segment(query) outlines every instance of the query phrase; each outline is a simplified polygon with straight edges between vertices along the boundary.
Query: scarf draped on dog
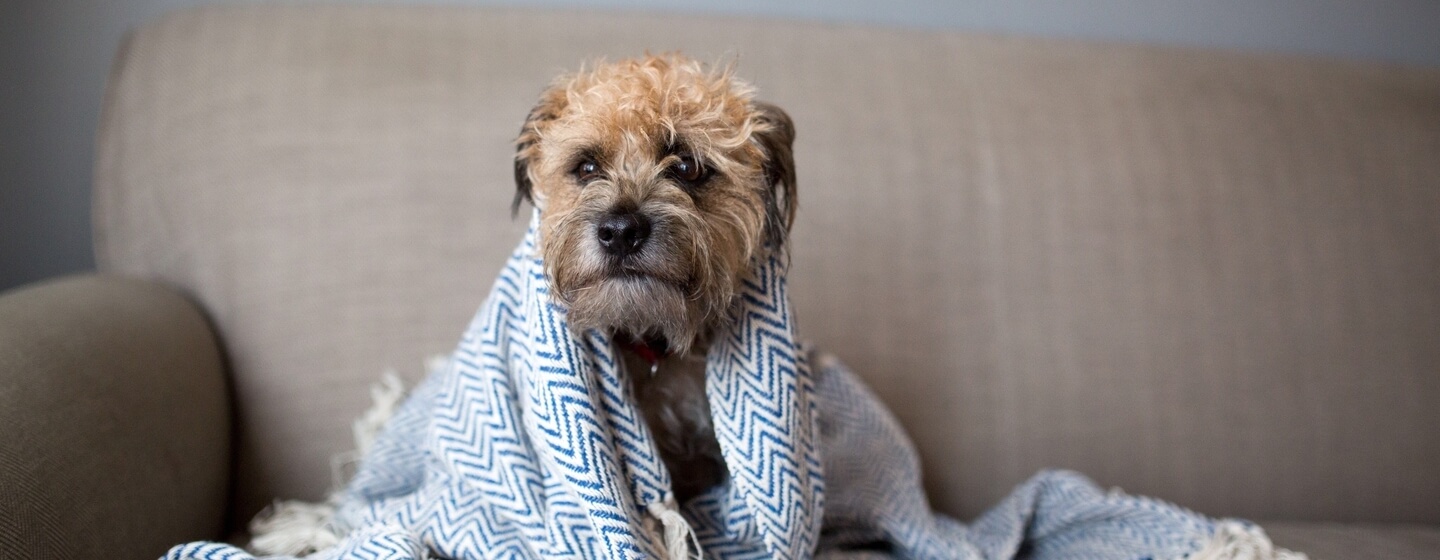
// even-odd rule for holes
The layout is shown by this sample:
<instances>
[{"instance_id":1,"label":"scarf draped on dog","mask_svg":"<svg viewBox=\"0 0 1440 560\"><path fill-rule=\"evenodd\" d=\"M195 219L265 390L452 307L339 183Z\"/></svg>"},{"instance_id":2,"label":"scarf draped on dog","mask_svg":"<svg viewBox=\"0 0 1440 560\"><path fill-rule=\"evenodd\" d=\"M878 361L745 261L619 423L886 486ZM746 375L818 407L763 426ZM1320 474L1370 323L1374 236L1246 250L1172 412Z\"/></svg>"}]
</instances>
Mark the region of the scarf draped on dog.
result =
<instances>
[{"instance_id":1,"label":"scarf draped on dog","mask_svg":"<svg viewBox=\"0 0 1440 560\"><path fill-rule=\"evenodd\" d=\"M599 332L573 333L566 324L566 310L552 299L537 248L535 220L452 355L398 407L365 453L350 484L325 506L286 508L287 519L266 529L292 532L283 552L322 560L466 558L634 558L801 559L815 557L1013 559L1023 549L1030 558L1283 558L1256 527L1238 522L1218 522L1162 502L1102 491L1078 474L1042 472L968 527L931 512L921 487L916 453L890 413L844 366L830 356L811 356L796 343L782 258L760 258L742 287L727 330L715 338L707 355L706 390L729 479L678 509L670 492L670 477L634 401L612 341ZM224 543L199 542L172 548L163 560L252 560L253 554Z\"/></svg>"}]
</instances>

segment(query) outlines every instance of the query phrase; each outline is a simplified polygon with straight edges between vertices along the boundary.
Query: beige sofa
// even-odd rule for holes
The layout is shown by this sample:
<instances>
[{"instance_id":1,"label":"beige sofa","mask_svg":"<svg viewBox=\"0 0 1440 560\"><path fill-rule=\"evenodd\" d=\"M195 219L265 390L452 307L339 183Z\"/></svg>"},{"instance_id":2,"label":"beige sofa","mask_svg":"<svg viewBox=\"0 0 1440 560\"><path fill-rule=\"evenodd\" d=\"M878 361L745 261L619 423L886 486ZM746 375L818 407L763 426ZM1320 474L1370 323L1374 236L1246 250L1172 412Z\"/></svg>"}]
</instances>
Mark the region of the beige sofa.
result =
<instances>
[{"instance_id":1,"label":"beige sofa","mask_svg":"<svg viewBox=\"0 0 1440 560\"><path fill-rule=\"evenodd\" d=\"M729 60L796 121L801 210L794 234L793 292L803 335L845 358L893 408L919 445L934 507L968 519L1044 466L1077 469L1104 484L1172 500L1209 514L1264 520L1276 542L1318 558L1436 558L1440 545L1440 71L1363 63L744 19L449 8L251 6L180 11L133 33L116 58L100 128L94 204L98 275L58 280L0 296L0 556L8 558L152 558L179 541L225 537L274 497L320 498L332 481L330 457L350 447L349 422L368 405L367 386L393 365L413 383L425 357L449 350L524 226L509 215L511 142L532 101L552 76L589 58L678 48L707 60Z\"/></svg>"}]
</instances>

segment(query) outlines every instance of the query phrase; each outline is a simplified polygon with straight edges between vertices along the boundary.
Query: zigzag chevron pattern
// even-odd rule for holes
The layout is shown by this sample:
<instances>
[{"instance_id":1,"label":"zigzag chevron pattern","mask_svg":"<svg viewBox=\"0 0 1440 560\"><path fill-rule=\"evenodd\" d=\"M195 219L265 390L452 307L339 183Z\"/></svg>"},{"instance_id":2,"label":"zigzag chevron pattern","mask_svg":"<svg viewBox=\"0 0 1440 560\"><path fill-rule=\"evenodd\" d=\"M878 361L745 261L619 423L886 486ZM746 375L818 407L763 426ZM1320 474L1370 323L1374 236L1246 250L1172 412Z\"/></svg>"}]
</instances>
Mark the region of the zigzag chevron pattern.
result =
<instances>
[{"instance_id":1,"label":"zigzag chevron pattern","mask_svg":"<svg viewBox=\"0 0 1440 560\"><path fill-rule=\"evenodd\" d=\"M164 555L161 560L254 560L254 556L242 550L226 544L209 542L197 542L188 544L175 546Z\"/></svg>"},{"instance_id":2,"label":"zigzag chevron pattern","mask_svg":"<svg viewBox=\"0 0 1440 560\"><path fill-rule=\"evenodd\" d=\"M517 247L449 360L418 386L385 426L342 496L329 529L346 537L339 545L306 557L312 560L531 559L666 558L657 520L647 510L670 499L670 478L631 396L610 340L595 331L576 336L566 324L566 310L551 301L542 263L536 258L534 220L530 231ZM1159 501L1106 493L1076 473L1042 472L969 527L931 512L921 487L918 456L896 421L860 381L834 358L809 353L796 342L783 262L772 258L758 262L742 288L730 330L712 344L707 360L707 394L730 480L686 504L683 511L707 559L799 559L842 554L848 558L1003 559L1027 550L1027 559L1183 558L1217 530L1215 521ZM170 549L163 560L255 560L250 553L222 543L194 543Z\"/></svg>"},{"instance_id":3,"label":"zigzag chevron pattern","mask_svg":"<svg viewBox=\"0 0 1440 560\"><path fill-rule=\"evenodd\" d=\"M823 503L824 485L815 433L816 414L814 388L806 361L795 340L783 267L773 256L764 266L756 266L750 279L744 282L740 297L745 304L737 308L731 321L737 328L715 341L707 358L707 394L711 403L715 431L731 476L726 495L715 504L690 509L692 516L722 516L698 523L697 535L706 551L728 557L793 559L810 557L818 540ZM744 516L746 531L739 531L722 521L732 516Z\"/></svg>"}]
</instances>

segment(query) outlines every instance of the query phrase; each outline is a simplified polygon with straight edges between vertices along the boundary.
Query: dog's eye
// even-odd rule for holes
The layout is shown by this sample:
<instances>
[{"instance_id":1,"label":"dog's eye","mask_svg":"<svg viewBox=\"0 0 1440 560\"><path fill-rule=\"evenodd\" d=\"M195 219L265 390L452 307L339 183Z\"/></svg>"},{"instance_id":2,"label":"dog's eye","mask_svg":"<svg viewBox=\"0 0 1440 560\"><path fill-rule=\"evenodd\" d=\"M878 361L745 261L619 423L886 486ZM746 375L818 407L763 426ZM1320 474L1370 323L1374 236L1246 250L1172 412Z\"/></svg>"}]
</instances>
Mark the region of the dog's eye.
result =
<instances>
[{"instance_id":1,"label":"dog's eye","mask_svg":"<svg viewBox=\"0 0 1440 560\"><path fill-rule=\"evenodd\" d=\"M671 167L671 173L676 179L689 184L695 184L700 182L706 178L706 169L692 156L685 155L679 157L678 161Z\"/></svg>"},{"instance_id":2,"label":"dog's eye","mask_svg":"<svg viewBox=\"0 0 1440 560\"><path fill-rule=\"evenodd\" d=\"M600 174L600 165L594 161L586 159L577 164L572 173L580 184L587 184L599 178Z\"/></svg>"}]
</instances>

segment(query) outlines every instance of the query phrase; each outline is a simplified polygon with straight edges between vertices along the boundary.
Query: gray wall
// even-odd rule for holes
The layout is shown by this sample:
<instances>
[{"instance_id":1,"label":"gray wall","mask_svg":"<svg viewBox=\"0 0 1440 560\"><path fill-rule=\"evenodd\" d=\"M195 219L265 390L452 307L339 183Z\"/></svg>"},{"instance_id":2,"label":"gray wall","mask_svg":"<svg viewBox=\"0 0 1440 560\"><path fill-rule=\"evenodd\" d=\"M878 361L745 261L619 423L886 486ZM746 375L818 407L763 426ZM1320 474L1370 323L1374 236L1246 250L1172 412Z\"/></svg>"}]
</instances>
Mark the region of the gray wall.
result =
<instances>
[{"instance_id":1,"label":"gray wall","mask_svg":"<svg viewBox=\"0 0 1440 560\"><path fill-rule=\"evenodd\" d=\"M59 274L93 269L90 241L89 202L94 133L108 65L125 31L173 8L210 3L214 0L0 0L0 149L0 289ZM732 0L722 7L702 0L601 0L589 3L563 0L473 0L472 4L518 4L536 6L598 6L694 13L722 13L1096 39L1135 42L1147 42L1310 54L1440 66L1440 3L1435 0L1219 0L1182 2L1158 0L1025 0L974 2L951 0L896 0L867 2L858 0Z\"/></svg>"}]
</instances>

